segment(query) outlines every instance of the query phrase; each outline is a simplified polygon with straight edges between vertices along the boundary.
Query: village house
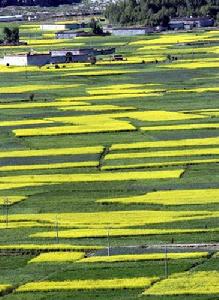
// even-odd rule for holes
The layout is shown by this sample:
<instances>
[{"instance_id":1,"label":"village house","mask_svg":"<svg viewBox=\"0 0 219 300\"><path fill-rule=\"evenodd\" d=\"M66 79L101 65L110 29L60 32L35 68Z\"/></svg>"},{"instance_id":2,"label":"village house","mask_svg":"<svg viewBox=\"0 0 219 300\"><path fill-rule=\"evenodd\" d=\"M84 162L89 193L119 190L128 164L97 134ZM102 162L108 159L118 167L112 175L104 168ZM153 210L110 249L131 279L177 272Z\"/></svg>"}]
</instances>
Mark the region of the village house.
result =
<instances>
[{"instance_id":1,"label":"village house","mask_svg":"<svg viewBox=\"0 0 219 300\"><path fill-rule=\"evenodd\" d=\"M27 53L25 54L19 54L9 55L5 55L3 59L0 59L0 63L1 65L10 66L34 66L34 65L38 66L42 66L47 64L50 63L50 54L35 54Z\"/></svg>"},{"instance_id":2,"label":"village house","mask_svg":"<svg viewBox=\"0 0 219 300\"><path fill-rule=\"evenodd\" d=\"M115 53L115 48L98 49L94 48L80 48L78 49L69 49L53 50L46 54L42 53L29 53L21 54L5 55L0 61L0 65L11 66L42 66L48 64L68 63L73 62L89 62L91 58L100 55L110 55Z\"/></svg>"},{"instance_id":3,"label":"village house","mask_svg":"<svg viewBox=\"0 0 219 300\"><path fill-rule=\"evenodd\" d=\"M71 39L77 37L84 37L93 36L95 35L91 32L87 32L83 30L79 31L76 31L70 30L68 31L59 31L54 35L56 35L56 39Z\"/></svg>"},{"instance_id":4,"label":"village house","mask_svg":"<svg viewBox=\"0 0 219 300\"><path fill-rule=\"evenodd\" d=\"M106 34L108 32L112 34L112 35L119 36L130 36L141 35L145 35L153 32L153 29L148 27L121 27L117 28L109 27L104 27L103 30Z\"/></svg>"},{"instance_id":5,"label":"village house","mask_svg":"<svg viewBox=\"0 0 219 300\"><path fill-rule=\"evenodd\" d=\"M11 16L0 16L0 22L12 22L19 21L23 21L24 19L23 15L15 15Z\"/></svg>"},{"instance_id":6,"label":"village house","mask_svg":"<svg viewBox=\"0 0 219 300\"><path fill-rule=\"evenodd\" d=\"M56 35L56 39L70 39L74 38L78 36L78 33L74 31L70 30L71 31L59 31L54 35Z\"/></svg>"},{"instance_id":7,"label":"village house","mask_svg":"<svg viewBox=\"0 0 219 300\"><path fill-rule=\"evenodd\" d=\"M83 22L81 23L76 23L60 24L44 24L40 25L40 29L43 31L60 31L71 30L75 30L88 27L88 24L87 24Z\"/></svg>"},{"instance_id":8,"label":"village house","mask_svg":"<svg viewBox=\"0 0 219 300\"><path fill-rule=\"evenodd\" d=\"M61 63L80 62L88 62L90 58L90 56L89 51L80 51L80 49L77 50L73 49L74 50L54 50L50 52L50 57L51 55L50 62L50 63L54 64Z\"/></svg>"},{"instance_id":9,"label":"village house","mask_svg":"<svg viewBox=\"0 0 219 300\"><path fill-rule=\"evenodd\" d=\"M174 18L170 20L169 24L169 28L173 30L177 30L184 29L189 30L195 28L210 27L214 25L214 21L212 18L208 17L192 17L188 18L186 17L184 18Z\"/></svg>"}]
</instances>

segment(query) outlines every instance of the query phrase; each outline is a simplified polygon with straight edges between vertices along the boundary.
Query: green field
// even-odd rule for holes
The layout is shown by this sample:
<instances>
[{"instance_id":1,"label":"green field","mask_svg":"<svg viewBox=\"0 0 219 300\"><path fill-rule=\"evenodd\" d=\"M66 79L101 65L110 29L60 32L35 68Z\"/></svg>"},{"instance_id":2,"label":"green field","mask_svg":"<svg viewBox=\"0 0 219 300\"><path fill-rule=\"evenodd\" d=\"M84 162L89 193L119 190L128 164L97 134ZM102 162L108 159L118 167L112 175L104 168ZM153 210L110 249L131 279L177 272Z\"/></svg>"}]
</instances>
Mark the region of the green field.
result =
<instances>
[{"instance_id":1,"label":"green field","mask_svg":"<svg viewBox=\"0 0 219 300\"><path fill-rule=\"evenodd\" d=\"M0 47L0 57L5 53L18 53L32 49L36 51L47 51L52 49L88 47L116 47L116 52L123 55L126 60L119 62L112 62L109 57L99 57L96 65L84 64L60 64L58 69L52 65L40 67L26 67L0 66L0 291L0 298L10 300L72 299L85 300L125 299L174 300L217 300L219 290L215 283L218 277L218 255L212 247L205 247L206 255L194 257L181 257L171 260L171 252L184 253L185 249L173 249L174 244L214 244L218 243L219 165L219 99L218 94L219 30L161 34L133 37L102 37L78 38L71 40L55 40L50 32L44 36L37 24L29 27L20 26L21 40L28 41L28 46ZM87 256L125 255L149 253L165 253L165 247L155 247L170 244L167 255L158 259L121 259L115 262L109 261L86 262ZM31 263L32 259L45 252L52 252L51 258L60 250L71 255L73 250L81 252L85 258L76 261L58 260ZM188 278L186 289L180 288L179 280ZM208 284L203 291L203 278L208 278ZM62 286L67 280L67 288ZM190 252L200 250L186 249Z\"/></svg>"}]
</instances>

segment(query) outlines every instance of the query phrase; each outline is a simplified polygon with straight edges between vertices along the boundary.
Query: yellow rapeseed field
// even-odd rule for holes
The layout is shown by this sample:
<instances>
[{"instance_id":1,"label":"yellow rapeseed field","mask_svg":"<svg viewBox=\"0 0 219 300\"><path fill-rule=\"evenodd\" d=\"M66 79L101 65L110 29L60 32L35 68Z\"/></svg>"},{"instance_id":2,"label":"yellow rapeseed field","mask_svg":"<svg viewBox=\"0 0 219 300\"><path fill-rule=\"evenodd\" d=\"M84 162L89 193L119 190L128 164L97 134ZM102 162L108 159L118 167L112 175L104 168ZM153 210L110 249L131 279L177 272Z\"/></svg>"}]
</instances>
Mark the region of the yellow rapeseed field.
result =
<instances>
[{"instance_id":1,"label":"yellow rapeseed field","mask_svg":"<svg viewBox=\"0 0 219 300\"><path fill-rule=\"evenodd\" d=\"M0 93L24 93L36 91L52 89L60 89L75 88L81 86L78 84L65 84L67 85L59 84L53 84L47 85L46 81L45 84L46 85L34 85L8 86L0 87Z\"/></svg>"},{"instance_id":2,"label":"yellow rapeseed field","mask_svg":"<svg viewBox=\"0 0 219 300\"><path fill-rule=\"evenodd\" d=\"M196 61L192 62L188 61L190 62L181 62L173 63L165 65L159 66L162 68L180 69L192 69L209 68L218 68L219 66L219 61Z\"/></svg>"},{"instance_id":3,"label":"yellow rapeseed field","mask_svg":"<svg viewBox=\"0 0 219 300\"><path fill-rule=\"evenodd\" d=\"M45 120L53 122L60 122L66 124L74 124L74 126L57 126L51 127L37 128L31 128L17 129L13 130L16 136L33 136L50 135L73 134L83 133L102 132L118 131L122 131L137 130L129 121L123 120L117 120L123 118L127 118L134 119L142 121L158 121L181 120L205 118L208 116L192 114L186 114L178 112L159 111L154 111L132 112L127 111L127 112L110 113L81 116L74 116L46 118Z\"/></svg>"},{"instance_id":4,"label":"yellow rapeseed field","mask_svg":"<svg viewBox=\"0 0 219 300\"><path fill-rule=\"evenodd\" d=\"M219 213L216 211L199 210L191 211L169 211L147 210L134 210L130 211L126 210L127 211L103 211L99 212L79 213L58 213L58 222L59 226L66 226L83 229L85 228L87 229L91 228L96 229L104 229L107 235L107 228L116 228L118 229L131 227L136 226L143 226L147 224L152 224L167 223L200 219L206 219L218 217ZM57 218L57 214L53 213L43 213L39 214L9 214L9 223L13 222L26 221L31 221L46 222L54 225ZM0 216L0 221L5 222L5 216Z\"/></svg>"},{"instance_id":5,"label":"yellow rapeseed field","mask_svg":"<svg viewBox=\"0 0 219 300\"><path fill-rule=\"evenodd\" d=\"M137 169L158 167L175 166L193 165L200 164L217 163L219 162L219 158L217 159L197 159L191 160L193 159L188 160L172 161L167 162L165 161L161 162L149 163L144 163L128 164L126 161L126 164L116 165L118 164L113 165L112 162L114 161L107 161L111 163L110 164L101 166L101 170L113 170L132 169Z\"/></svg>"},{"instance_id":6,"label":"yellow rapeseed field","mask_svg":"<svg viewBox=\"0 0 219 300\"><path fill-rule=\"evenodd\" d=\"M33 125L37 124L35 125L42 124L49 124L54 122L50 121L42 119L43 120L35 119L31 119L29 120L25 120L9 121L0 121L0 127L10 127L28 125Z\"/></svg>"},{"instance_id":7,"label":"yellow rapeseed field","mask_svg":"<svg viewBox=\"0 0 219 300\"><path fill-rule=\"evenodd\" d=\"M12 286L7 284L0 284L0 292L3 292L10 288L12 288Z\"/></svg>"},{"instance_id":8,"label":"yellow rapeseed field","mask_svg":"<svg viewBox=\"0 0 219 300\"><path fill-rule=\"evenodd\" d=\"M150 152L151 151L145 152L139 152L119 153L112 153L107 155L105 159L108 160L125 159L138 158L157 157L173 157L186 156L211 155L218 155L219 153L219 148L205 148L201 149L193 148L195 149L175 150L170 150Z\"/></svg>"},{"instance_id":9,"label":"yellow rapeseed field","mask_svg":"<svg viewBox=\"0 0 219 300\"><path fill-rule=\"evenodd\" d=\"M200 204L215 203L219 203L219 189L192 189L188 190L168 190L152 192L147 193L147 194L121 198L103 199L97 200L97 202L104 203L122 203L126 204L133 203L139 203L146 204L148 203L166 205L179 205Z\"/></svg>"},{"instance_id":10,"label":"yellow rapeseed field","mask_svg":"<svg viewBox=\"0 0 219 300\"><path fill-rule=\"evenodd\" d=\"M28 39L24 40L28 43L28 45L32 46L39 45L46 45L44 46L51 45L55 45L62 44L60 45L67 44L68 46L69 42L69 39L49 39L51 40L45 39Z\"/></svg>"},{"instance_id":11,"label":"yellow rapeseed field","mask_svg":"<svg viewBox=\"0 0 219 300\"><path fill-rule=\"evenodd\" d=\"M9 190L13 189L22 188L33 186L35 187L38 186L42 186L46 184L42 183L31 183L31 184L27 182L23 182L25 183L0 183L0 190Z\"/></svg>"},{"instance_id":12,"label":"yellow rapeseed field","mask_svg":"<svg viewBox=\"0 0 219 300\"><path fill-rule=\"evenodd\" d=\"M55 101L57 102L38 102L28 103L22 102L18 103L6 104L0 104L0 110L5 109L28 109L37 108L56 107L62 107L71 106L71 107L75 105L76 106L80 106L89 105L89 104L85 102L73 101L75 102L65 101L59 101L61 102Z\"/></svg>"},{"instance_id":13,"label":"yellow rapeseed field","mask_svg":"<svg viewBox=\"0 0 219 300\"><path fill-rule=\"evenodd\" d=\"M219 123L206 123L204 124L191 124L173 125L159 126L155 126L141 127L141 130L148 131L152 131L169 130L192 130L209 129L215 129L219 128Z\"/></svg>"},{"instance_id":14,"label":"yellow rapeseed field","mask_svg":"<svg viewBox=\"0 0 219 300\"><path fill-rule=\"evenodd\" d=\"M101 90L108 90L110 91L115 90L119 91L121 90L125 90L141 88L151 86L159 86L160 84L149 83L145 84L139 84L129 83L125 83L123 84L112 84L106 85L99 87L86 88L88 92L93 92L93 93L97 92L101 92Z\"/></svg>"},{"instance_id":15,"label":"yellow rapeseed field","mask_svg":"<svg viewBox=\"0 0 219 300\"><path fill-rule=\"evenodd\" d=\"M80 280L58 281L47 281L31 282L23 285L16 289L16 292L36 292L45 291L45 292L49 291L70 290L86 290L109 289L125 289L129 288L132 289L139 288L148 287L154 282L160 278L156 277L135 277L133 278L121 278L123 279L117 278L112 279Z\"/></svg>"},{"instance_id":16,"label":"yellow rapeseed field","mask_svg":"<svg viewBox=\"0 0 219 300\"><path fill-rule=\"evenodd\" d=\"M129 45L147 45L150 47L157 46L159 50L159 46L164 47L162 46L180 43L193 42L195 42L205 40L209 40L213 39L212 35L214 36L215 33L211 33L209 32L205 34L198 34L198 35L191 33L169 34L161 35L158 37L154 39L149 39L139 40L129 43Z\"/></svg>"},{"instance_id":17,"label":"yellow rapeseed field","mask_svg":"<svg viewBox=\"0 0 219 300\"><path fill-rule=\"evenodd\" d=\"M136 112L122 112L110 114L105 114L106 117L119 118L128 118L143 121L170 121L177 120L175 121L182 120L195 119L199 119L206 118L206 116L204 116L196 114L187 114L179 112L161 111L138 111Z\"/></svg>"},{"instance_id":18,"label":"yellow rapeseed field","mask_svg":"<svg viewBox=\"0 0 219 300\"><path fill-rule=\"evenodd\" d=\"M17 137L32 136L44 136L57 135L80 134L94 133L105 132L109 132L130 131L134 131L137 129L127 121L118 121L111 119L99 118L98 122L99 121L102 121L102 123L97 122L93 123L88 122L87 124L67 126L44 127L42 131L42 127L37 128L27 129L17 129L13 130L13 132Z\"/></svg>"},{"instance_id":19,"label":"yellow rapeseed field","mask_svg":"<svg viewBox=\"0 0 219 300\"><path fill-rule=\"evenodd\" d=\"M100 114L85 116L78 116L62 117L46 118L46 120L48 120L56 122L60 122L78 124L87 124L94 123L95 120L99 120L100 119L102 121L109 122L109 120L112 120L120 118L127 118L134 119L142 121L166 121L195 119L199 119L206 118L206 116L204 116L196 114L186 114L181 112L159 111L134 111L128 112L130 111L126 112L119 112L107 113L99 115Z\"/></svg>"},{"instance_id":20,"label":"yellow rapeseed field","mask_svg":"<svg viewBox=\"0 0 219 300\"><path fill-rule=\"evenodd\" d=\"M76 162L58 163L43 164L29 165L20 165L0 166L0 172L14 171L23 170L33 170L50 169L54 169L73 168L94 167L96 167L99 165L99 161L85 161L81 162ZM1 204L1 200L0 202Z\"/></svg>"},{"instance_id":21,"label":"yellow rapeseed field","mask_svg":"<svg viewBox=\"0 0 219 300\"><path fill-rule=\"evenodd\" d=\"M183 93L190 92L197 93L212 92L219 92L219 88L217 87L195 87L197 88L181 89L176 89L170 90L167 92L172 93Z\"/></svg>"},{"instance_id":22,"label":"yellow rapeseed field","mask_svg":"<svg viewBox=\"0 0 219 300\"><path fill-rule=\"evenodd\" d=\"M125 100L131 98L148 97L155 97L162 96L162 93L150 93L144 94L146 93L139 94L141 93L137 93L135 94L117 94L112 97L112 95L103 95L87 96L69 97L64 97L58 98L55 100L60 101L90 101L105 100L109 100L113 101L120 100Z\"/></svg>"},{"instance_id":23,"label":"yellow rapeseed field","mask_svg":"<svg viewBox=\"0 0 219 300\"><path fill-rule=\"evenodd\" d=\"M76 262L81 263L99 263L103 262L105 263L120 262L137 261L158 260L162 260L166 259L166 254L162 253L154 253L152 254L148 253L146 254L139 254L121 255L101 256L93 256L86 258L81 259ZM202 258L208 256L208 252L187 252L185 253L168 253L167 258L172 260L179 259L193 259Z\"/></svg>"},{"instance_id":24,"label":"yellow rapeseed field","mask_svg":"<svg viewBox=\"0 0 219 300\"><path fill-rule=\"evenodd\" d=\"M30 260L28 263L51 263L70 262L74 262L83 258L84 258L85 253L81 252L51 252L47 253L42 253L36 257Z\"/></svg>"},{"instance_id":25,"label":"yellow rapeseed field","mask_svg":"<svg viewBox=\"0 0 219 300\"><path fill-rule=\"evenodd\" d=\"M139 142L131 143L117 144L113 144L110 148L110 150L115 150L132 149L153 148L175 147L198 146L203 146L218 145L219 143L219 137L212 137L208 138L201 138L187 139L167 140L153 141Z\"/></svg>"},{"instance_id":26,"label":"yellow rapeseed field","mask_svg":"<svg viewBox=\"0 0 219 300\"><path fill-rule=\"evenodd\" d=\"M126 172L112 173L108 172L83 174L66 174L40 175L26 175L22 176L0 177L0 190L7 190L26 187L31 187L42 186L46 185L76 182L98 182L119 181L142 180L166 179L173 178L179 178L184 171L184 170L180 169L178 170L162 171L140 172Z\"/></svg>"},{"instance_id":27,"label":"yellow rapeseed field","mask_svg":"<svg viewBox=\"0 0 219 300\"><path fill-rule=\"evenodd\" d=\"M105 247L99 246L76 245L66 244L60 244L62 243L56 244L49 244L43 243L45 244L14 244L0 245L0 249L3 250L28 250L51 251L59 251L63 250L68 251L77 251L75 252L81 251L83 252L89 250L100 250L104 248Z\"/></svg>"},{"instance_id":28,"label":"yellow rapeseed field","mask_svg":"<svg viewBox=\"0 0 219 300\"><path fill-rule=\"evenodd\" d=\"M27 228L31 228L46 227L51 228L51 224L47 223L43 223L31 221L21 221L17 222L11 222L5 223L7 222L1 222L0 225L0 229L12 229Z\"/></svg>"},{"instance_id":29,"label":"yellow rapeseed field","mask_svg":"<svg viewBox=\"0 0 219 300\"><path fill-rule=\"evenodd\" d=\"M125 236L139 236L156 235L177 234L194 233L198 233L215 232L219 231L219 228L207 228L199 229L201 228L195 229L140 229L128 229L124 228L120 229L114 228L109 230L107 229L92 229L86 228L88 229L78 229L60 230L59 233L59 238L68 238L72 239L83 238L88 238L107 237L109 233L111 237L112 236L114 237ZM31 234L30 237L39 238L54 238L56 237L56 233L53 229L53 231L46 232L42 232Z\"/></svg>"},{"instance_id":30,"label":"yellow rapeseed field","mask_svg":"<svg viewBox=\"0 0 219 300\"><path fill-rule=\"evenodd\" d=\"M107 89L109 88L103 89L87 89L87 93L92 96L101 95L109 95L126 94L152 94L158 92L162 93L165 90L161 89L154 89L143 87L141 89L133 88L126 89L122 88L114 89Z\"/></svg>"},{"instance_id":31,"label":"yellow rapeseed field","mask_svg":"<svg viewBox=\"0 0 219 300\"><path fill-rule=\"evenodd\" d=\"M208 112L204 112L201 114L206 115L212 117L219 117L219 111L210 111Z\"/></svg>"},{"instance_id":32,"label":"yellow rapeseed field","mask_svg":"<svg viewBox=\"0 0 219 300\"><path fill-rule=\"evenodd\" d=\"M205 271L177 273L172 275L167 279L161 281L154 285L143 293L146 295L186 295L204 295L219 294L219 284L218 286L219 278L219 272L213 270L211 271Z\"/></svg>"},{"instance_id":33,"label":"yellow rapeseed field","mask_svg":"<svg viewBox=\"0 0 219 300\"><path fill-rule=\"evenodd\" d=\"M1 196L0 197L0 205L11 205L17 203L26 199L28 198L25 196L10 196L10 195L5 197Z\"/></svg>"},{"instance_id":34,"label":"yellow rapeseed field","mask_svg":"<svg viewBox=\"0 0 219 300\"><path fill-rule=\"evenodd\" d=\"M39 175L26 175L10 176L0 177L0 183L10 183L8 184L17 183L15 184L24 183L30 184L35 183L46 183L53 184L57 183L84 182L107 181L145 180L156 179L175 178L179 178L184 171L185 170L180 169L176 170L159 171L139 172L121 172L115 173L111 172L103 173L105 172L98 173L80 174L61 174Z\"/></svg>"},{"instance_id":35,"label":"yellow rapeseed field","mask_svg":"<svg viewBox=\"0 0 219 300\"><path fill-rule=\"evenodd\" d=\"M90 146L92 147L87 147L67 148L54 148L35 150L24 150L4 151L0 151L0 158L19 157L28 157L47 156L67 155L90 154L97 154L102 152L103 150L103 146Z\"/></svg>"},{"instance_id":36,"label":"yellow rapeseed field","mask_svg":"<svg viewBox=\"0 0 219 300\"><path fill-rule=\"evenodd\" d=\"M126 106L108 105L91 105L79 106L73 105L75 106L71 106L59 107L59 109L64 110L82 111L86 112L87 111L100 111L111 110L115 111L124 110L133 110L136 108L132 106ZM75 102L71 103L74 104L74 103Z\"/></svg>"}]
</instances>

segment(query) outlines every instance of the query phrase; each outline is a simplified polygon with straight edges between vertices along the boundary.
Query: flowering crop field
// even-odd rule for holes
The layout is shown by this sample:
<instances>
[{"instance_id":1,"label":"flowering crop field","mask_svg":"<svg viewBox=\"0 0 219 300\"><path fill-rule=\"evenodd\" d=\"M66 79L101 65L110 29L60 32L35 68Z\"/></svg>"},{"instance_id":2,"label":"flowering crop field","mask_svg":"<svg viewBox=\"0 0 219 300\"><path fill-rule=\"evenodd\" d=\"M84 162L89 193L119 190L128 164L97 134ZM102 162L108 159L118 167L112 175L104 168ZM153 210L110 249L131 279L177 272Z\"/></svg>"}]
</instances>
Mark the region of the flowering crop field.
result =
<instances>
[{"instance_id":1,"label":"flowering crop field","mask_svg":"<svg viewBox=\"0 0 219 300\"><path fill-rule=\"evenodd\" d=\"M214 218L218 217L218 212L206 211L161 211L163 212L148 210L147 211L141 210L131 211L111 211L109 212L105 211L89 213L60 213L57 220L60 227L69 227L87 229L82 231L74 230L70 231L70 235L93 235L101 228L105 230L100 231L100 235L106 236L109 229L109 223L112 228L117 228L114 234L119 236L127 231L128 235L132 235L132 232L140 233L140 235L147 233L154 232L158 235L160 229L154 229L150 231L150 229L131 229L129 231L128 227L139 227L150 224L169 223L173 223L182 221L197 220L201 219L204 220L212 217ZM54 227L56 221L57 215L53 213L48 213L46 214L17 214L9 217L9 225L15 222L29 222L33 221L38 222L43 225ZM203 232L204 231L208 232L208 228L196 228L194 230ZM179 228L173 230L177 232L186 229ZM56 231L47 234L54 237ZM5 219L3 215L0 220L3 223ZM36 236L41 236L41 232L34 234ZM126 231L120 231L120 228L126 228ZM174 228L167 229L167 233ZM186 231L193 230L187 227ZM95 228L89 233L90 228ZM69 232L64 231L64 234ZM47 236L46 232L44 236Z\"/></svg>"},{"instance_id":2,"label":"flowering crop field","mask_svg":"<svg viewBox=\"0 0 219 300\"><path fill-rule=\"evenodd\" d=\"M219 148L206 148L202 149L196 149L176 150L163 151L149 152L137 152L139 153L133 152L123 153L113 154L109 154L106 158L106 160L114 160L121 159L136 158L155 157L175 157L184 156L188 157L193 156L201 156L206 155L204 156L211 155L215 155L219 154Z\"/></svg>"},{"instance_id":3,"label":"flowering crop field","mask_svg":"<svg viewBox=\"0 0 219 300\"><path fill-rule=\"evenodd\" d=\"M11 286L6 284L0 284L0 293L4 292L10 288L11 288Z\"/></svg>"},{"instance_id":4,"label":"flowering crop field","mask_svg":"<svg viewBox=\"0 0 219 300\"><path fill-rule=\"evenodd\" d=\"M0 245L0 250L5 251L12 251L10 250L17 251L19 250L24 251L33 251L48 252L61 251L61 252L65 251L64 253L74 252L79 252L94 250L100 250L104 248L100 246L88 246L67 244L63 244L59 243L60 244L42 244L44 245L36 244L20 244L4 245ZM68 251L70 252L65 252Z\"/></svg>"},{"instance_id":5,"label":"flowering crop field","mask_svg":"<svg viewBox=\"0 0 219 300\"><path fill-rule=\"evenodd\" d=\"M87 290L110 289L136 289L145 287L149 286L159 278L153 277L155 278L148 278L140 277L138 278L130 278L116 279L118 278L106 280L88 280L68 281L58 282L46 281L31 283L21 286L17 290L17 292L28 292L32 291L34 292L45 291L62 290Z\"/></svg>"},{"instance_id":6,"label":"flowering crop field","mask_svg":"<svg viewBox=\"0 0 219 300\"><path fill-rule=\"evenodd\" d=\"M164 280L145 291L146 296L147 295L188 295L193 294L191 295L212 294L219 294L219 288L218 283L219 277L219 273L215 271L202 271L200 272L189 272L178 274L176 274L165 280ZM207 278L209 280L204 280Z\"/></svg>"},{"instance_id":7,"label":"flowering crop field","mask_svg":"<svg viewBox=\"0 0 219 300\"><path fill-rule=\"evenodd\" d=\"M154 300L215 300L218 296L218 254L219 160L219 117L218 78L219 30L195 29L190 32L164 32L141 36L95 36L61 40L56 39L55 31L42 32L39 21L16 23L20 28L20 38L28 45L12 46L0 45L0 61L4 54L26 53L33 49L34 53L65 49L93 48L102 49L115 46L117 54L123 55L124 60L114 62L111 55L97 56L96 63L64 63L39 66L12 66L0 65L0 282L0 296L7 300L73 299L84 300L136 300L140 298ZM89 17L72 17L74 22L89 22ZM0 32L6 26L0 22Z\"/></svg>"},{"instance_id":8,"label":"flowering crop field","mask_svg":"<svg viewBox=\"0 0 219 300\"><path fill-rule=\"evenodd\" d=\"M163 130L161 131L176 130L193 130L210 129L217 129L219 128L219 124L217 123L204 123L206 124L201 123L199 124L194 124L176 125L158 126L154 126L142 127L141 130L150 131L159 130L157 131Z\"/></svg>"},{"instance_id":9,"label":"flowering crop field","mask_svg":"<svg viewBox=\"0 0 219 300\"><path fill-rule=\"evenodd\" d=\"M154 253L152 254L142 254L126 255L122 255L102 256L94 256L78 260L78 263L98 263L109 262L107 263L116 262L121 262L136 261L157 260L165 260L166 255L164 254L166 253ZM208 252L189 252L185 253L169 253L168 255L168 259L175 260L179 259L198 258L206 257L208 254Z\"/></svg>"},{"instance_id":10,"label":"flowering crop field","mask_svg":"<svg viewBox=\"0 0 219 300\"><path fill-rule=\"evenodd\" d=\"M125 163L127 164L107 164L101 167L101 170L112 170L131 169L136 169L149 168L153 168L171 166L176 166L195 165L213 163L218 163L219 161L219 159L205 159L201 158L203 159L191 159L176 161L178 160L170 161L165 161L154 163L139 163L131 164L127 162Z\"/></svg>"},{"instance_id":11,"label":"flowering crop field","mask_svg":"<svg viewBox=\"0 0 219 300\"><path fill-rule=\"evenodd\" d=\"M196 204L219 203L219 196L218 198L219 190L217 189L202 189L196 190L193 189L189 190L182 190L160 191L152 192L142 195L124 198L107 199L103 199L97 200L97 202L104 203L127 203L125 204L134 203L150 203L164 205L175 205L192 204Z\"/></svg>"},{"instance_id":12,"label":"flowering crop field","mask_svg":"<svg viewBox=\"0 0 219 300\"><path fill-rule=\"evenodd\" d=\"M12 196L2 197L1 195L0 200L0 205L12 205L18 202L25 200L27 198L24 196Z\"/></svg>"},{"instance_id":13,"label":"flowering crop field","mask_svg":"<svg viewBox=\"0 0 219 300\"><path fill-rule=\"evenodd\" d=\"M219 138L217 137L213 137L211 138L203 138L191 139L173 140L145 142L139 142L133 143L127 144L129 143L123 144L113 144L110 149L111 150L123 150L132 149L161 148L181 147L194 146L199 146L218 145L219 143Z\"/></svg>"},{"instance_id":14,"label":"flowering crop field","mask_svg":"<svg viewBox=\"0 0 219 300\"><path fill-rule=\"evenodd\" d=\"M73 252L69 253L67 252L63 252L59 251L61 252L55 252L43 253L29 261L29 263L46 263L65 262L73 262L84 258L84 253L82 252Z\"/></svg>"},{"instance_id":15,"label":"flowering crop field","mask_svg":"<svg viewBox=\"0 0 219 300\"><path fill-rule=\"evenodd\" d=\"M125 228L121 229L111 229L110 231L105 229L85 229L69 230L59 231L59 238L67 238L72 239L79 238L83 238L94 237L92 238L101 237L106 237L108 233L113 237L134 236L157 235L169 234L198 233L211 232L215 232L219 231L219 228L205 229L128 229ZM51 232L44 232L38 233L31 235L31 237L54 238L55 238L56 234L57 233L53 231Z\"/></svg>"}]
</instances>

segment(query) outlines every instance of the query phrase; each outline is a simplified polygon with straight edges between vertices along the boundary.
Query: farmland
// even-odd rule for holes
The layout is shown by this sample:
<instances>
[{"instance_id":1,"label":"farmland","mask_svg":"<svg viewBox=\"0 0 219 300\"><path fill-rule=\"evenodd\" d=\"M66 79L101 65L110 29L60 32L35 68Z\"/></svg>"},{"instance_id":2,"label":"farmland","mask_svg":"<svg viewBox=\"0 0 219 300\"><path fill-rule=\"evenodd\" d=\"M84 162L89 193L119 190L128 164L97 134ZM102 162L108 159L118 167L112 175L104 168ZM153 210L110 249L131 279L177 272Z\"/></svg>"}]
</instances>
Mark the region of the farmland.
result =
<instances>
[{"instance_id":1,"label":"farmland","mask_svg":"<svg viewBox=\"0 0 219 300\"><path fill-rule=\"evenodd\" d=\"M179 33L153 34L145 36L121 37L112 36L100 37L80 37L68 40L56 40L53 33L41 33L38 23L31 26L24 24L20 26L21 40L28 42L27 46L0 46L0 54L25 52L30 50L47 52L52 49L91 47L116 47L116 51L124 56L124 61L113 61L107 56L100 57L95 65L88 63L60 64L56 69L54 65L17 67L13 66L0 66L0 290L0 298L7 300L73 299L86 300L133 300L138 298L152 300L215 300L218 296L218 251L215 246L218 240L219 172L219 119L218 74L219 31L214 30ZM199 249L180 245L200 244Z\"/></svg>"}]
</instances>

